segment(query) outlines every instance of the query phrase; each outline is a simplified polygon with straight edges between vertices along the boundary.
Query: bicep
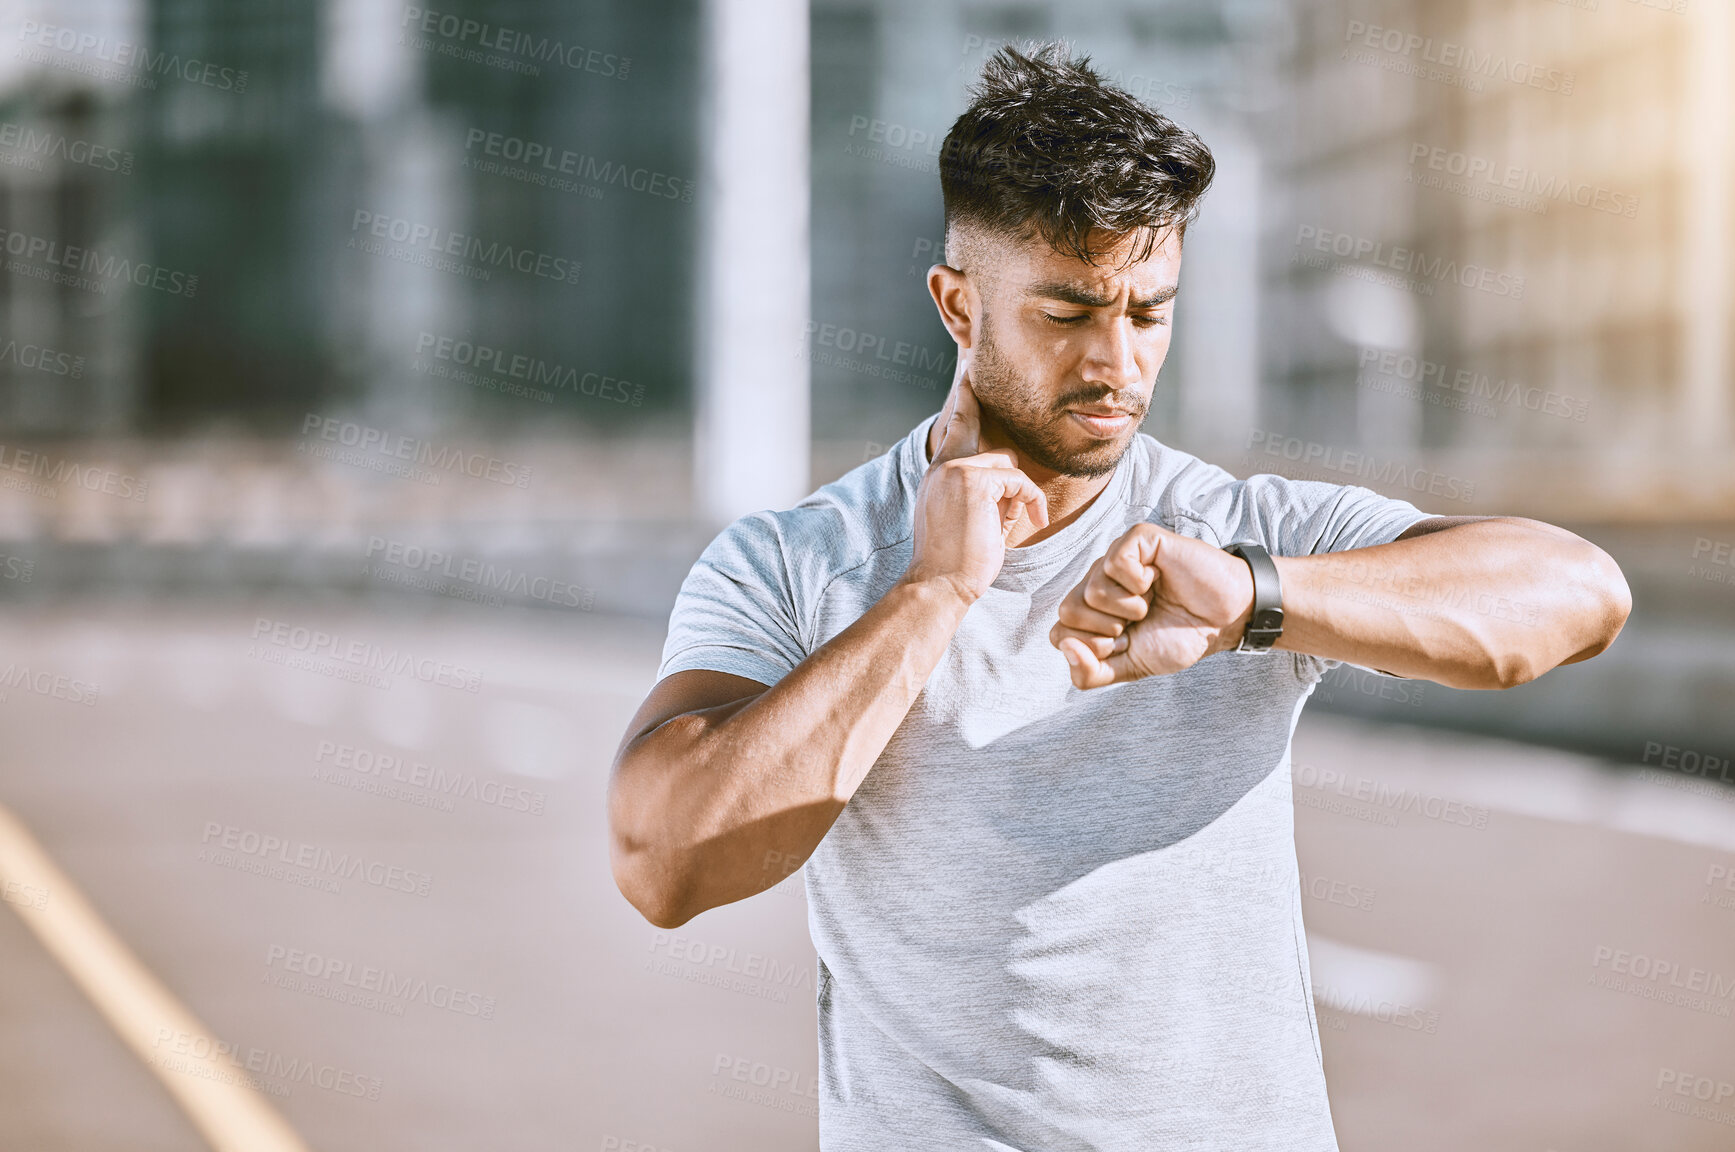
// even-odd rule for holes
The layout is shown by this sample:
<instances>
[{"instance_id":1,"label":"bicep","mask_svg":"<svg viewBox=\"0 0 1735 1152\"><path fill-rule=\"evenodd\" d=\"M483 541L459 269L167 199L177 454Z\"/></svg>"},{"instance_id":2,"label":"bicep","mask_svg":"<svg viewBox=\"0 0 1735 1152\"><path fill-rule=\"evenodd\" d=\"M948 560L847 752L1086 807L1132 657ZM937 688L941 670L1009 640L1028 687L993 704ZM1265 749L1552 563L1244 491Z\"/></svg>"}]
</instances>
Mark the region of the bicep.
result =
<instances>
[{"instance_id":1,"label":"bicep","mask_svg":"<svg viewBox=\"0 0 1735 1152\"><path fill-rule=\"evenodd\" d=\"M1418 521L1395 538L1401 540L1429 534L1433 532L1479 522L1498 520L1564 539L1575 540L1583 539L1576 534L1553 524L1529 518L1504 515L1470 515L1466 516L1438 516Z\"/></svg>"},{"instance_id":2,"label":"bicep","mask_svg":"<svg viewBox=\"0 0 1735 1152\"><path fill-rule=\"evenodd\" d=\"M733 705L725 715L745 706L770 687L766 684L746 677L708 669L689 669L674 672L657 682L630 721L616 756L675 716L724 708Z\"/></svg>"},{"instance_id":3,"label":"bicep","mask_svg":"<svg viewBox=\"0 0 1735 1152\"><path fill-rule=\"evenodd\" d=\"M1518 523L1557 536L1576 538L1575 534L1551 524L1526 518L1492 515L1468 515L1464 516L1436 516L1414 523L1397 536L1395 540L1405 540L1430 534L1435 532L1484 521L1499 520ZM1381 674L1397 678L1405 678L1383 670L1373 669Z\"/></svg>"},{"instance_id":4,"label":"bicep","mask_svg":"<svg viewBox=\"0 0 1735 1152\"><path fill-rule=\"evenodd\" d=\"M1412 524L1397 536L1395 540L1404 540L1469 523L1496 518L1491 516L1434 516Z\"/></svg>"}]
</instances>

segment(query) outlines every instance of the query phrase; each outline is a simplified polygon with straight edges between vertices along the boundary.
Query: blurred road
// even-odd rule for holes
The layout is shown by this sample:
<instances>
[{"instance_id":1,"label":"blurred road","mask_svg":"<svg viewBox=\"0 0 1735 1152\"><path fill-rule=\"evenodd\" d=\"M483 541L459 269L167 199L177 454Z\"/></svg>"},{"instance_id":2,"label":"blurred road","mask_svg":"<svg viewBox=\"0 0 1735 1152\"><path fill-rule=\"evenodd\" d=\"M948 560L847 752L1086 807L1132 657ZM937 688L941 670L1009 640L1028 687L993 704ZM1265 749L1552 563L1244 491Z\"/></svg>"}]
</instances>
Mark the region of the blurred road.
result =
<instances>
[{"instance_id":1,"label":"blurred road","mask_svg":"<svg viewBox=\"0 0 1735 1152\"><path fill-rule=\"evenodd\" d=\"M285 599L200 606L111 603L0 612L0 800L24 822L123 939L220 1041L252 1054L261 1089L315 1150L797 1150L815 1145L813 962L799 880L665 934L644 923L612 888L600 802L613 749L653 676L663 633L655 621L457 605ZM1308 715L1296 742L1297 832L1329 1084L1344 1150L1727 1150L1735 1132L1735 791L1615 769L1588 757L1401 726L1402 704L1384 721ZM155 1077L117 1038L9 908L0 923L0 1147L180 1151L202 1145ZM55 900L55 893L10 892L7 901ZM167 1055L202 1038L163 1037Z\"/></svg>"}]
</instances>

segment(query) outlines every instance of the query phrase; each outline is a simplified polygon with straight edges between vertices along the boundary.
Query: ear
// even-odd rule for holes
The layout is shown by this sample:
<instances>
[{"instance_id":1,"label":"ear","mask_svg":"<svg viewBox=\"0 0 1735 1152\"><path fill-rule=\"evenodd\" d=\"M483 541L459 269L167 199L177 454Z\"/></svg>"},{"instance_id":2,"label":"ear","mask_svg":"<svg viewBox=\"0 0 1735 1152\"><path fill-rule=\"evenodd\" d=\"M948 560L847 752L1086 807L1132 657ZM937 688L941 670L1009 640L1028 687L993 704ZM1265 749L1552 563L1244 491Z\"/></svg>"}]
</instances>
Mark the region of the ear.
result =
<instances>
[{"instance_id":1,"label":"ear","mask_svg":"<svg viewBox=\"0 0 1735 1152\"><path fill-rule=\"evenodd\" d=\"M964 272L944 264L936 264L929 269L927 284L942 321L961 351L967 351L973 347L981 313L981 304L976 286Z\"/></svg>"}]
</instances>

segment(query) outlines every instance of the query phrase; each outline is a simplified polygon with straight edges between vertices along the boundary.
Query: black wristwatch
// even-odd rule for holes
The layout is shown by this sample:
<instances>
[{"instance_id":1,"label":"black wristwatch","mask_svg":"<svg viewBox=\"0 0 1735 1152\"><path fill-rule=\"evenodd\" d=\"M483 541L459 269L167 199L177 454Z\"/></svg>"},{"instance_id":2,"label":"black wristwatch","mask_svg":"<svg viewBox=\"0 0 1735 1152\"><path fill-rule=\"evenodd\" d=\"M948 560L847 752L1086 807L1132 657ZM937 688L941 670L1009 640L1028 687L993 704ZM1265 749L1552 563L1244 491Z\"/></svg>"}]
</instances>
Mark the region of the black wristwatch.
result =
<instances>
[{"instance_id":1,"label":"black wristwatch","mask_svg":"<svg viewBox=\"0 0 1735 1152\"><path fill-rule=\"evenodd\" d=\"M1252 573L1254 588L1252 611L1241 640L1234 652L1269 652L1282 633L1283 615L1280 580L1277 568L1266 549L1257 543L1243 541L1225 546L1224 550L1238 556L1248 563Z\"/></svg>"}]
</instances>

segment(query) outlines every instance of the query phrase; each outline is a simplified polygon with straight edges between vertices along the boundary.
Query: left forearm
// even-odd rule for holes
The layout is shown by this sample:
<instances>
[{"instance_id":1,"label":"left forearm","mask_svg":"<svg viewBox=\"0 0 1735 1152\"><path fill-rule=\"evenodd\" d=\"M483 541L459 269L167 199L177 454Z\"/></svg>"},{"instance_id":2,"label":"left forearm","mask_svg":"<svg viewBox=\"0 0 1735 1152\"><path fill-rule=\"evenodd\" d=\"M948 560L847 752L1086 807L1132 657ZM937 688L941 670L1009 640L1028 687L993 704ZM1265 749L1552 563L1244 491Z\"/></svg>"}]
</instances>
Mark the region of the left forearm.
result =
<instances>
[{"instance_id":1,"label":"left forearm","mask_svg":"<svg viewBox=\"0 0 1735 1152\"><path fill-rule=\"evenodd\" d=\"M1602 550L1561 528L1516 517L1495 517L1457 525L1368 548L1276 559L1282 584L1285 630L1275 646L1461 688L1503 688L1523 683L1560 664L1589 658L1608 646L1630 612L1630 594L1618 567Z\"/></svg>"}]
</instances>

